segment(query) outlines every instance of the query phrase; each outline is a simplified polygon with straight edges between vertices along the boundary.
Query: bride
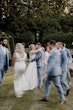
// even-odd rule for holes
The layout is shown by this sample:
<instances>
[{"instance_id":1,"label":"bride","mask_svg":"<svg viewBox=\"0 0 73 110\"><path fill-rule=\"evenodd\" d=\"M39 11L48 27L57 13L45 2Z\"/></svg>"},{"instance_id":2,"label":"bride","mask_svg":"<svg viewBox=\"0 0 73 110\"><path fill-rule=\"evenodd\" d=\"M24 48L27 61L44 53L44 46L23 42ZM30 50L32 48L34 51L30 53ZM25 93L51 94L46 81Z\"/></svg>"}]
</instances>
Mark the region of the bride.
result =
<instances>
[{"instance_id":1,"label":"bride","mask_svg":"<svg viewBox=\"0 0 73 110\"><path fill-rule=\"evenodd\" d=\"M38 81L37 72L37 68L36 61L32 62L30 62L25 72L24 76L28 84L28 90L32 90L36 88L38 85ZM31 44L29 47L29 49L30 53L29 51L30 60L35 57L36 54L35 53L39 50L34 50L36 49L34 44Z\"/></svg>"},{"instance_id":2,"label":"bride","mask_svg":"<svg viewBox=\"0 0 73 110\"><path fill-rule=\"evenodd\" d=\"M19 43L17 43L16 46L12 61L12 66L14 66L14 89L16 97L20 98L21 97L23 96L24 92L24 91L28 90L28 84L24 76L24 74L26 67L26 62L27 56L24 50L24 48L23 44Z\"/></svg>"}]
</instances>

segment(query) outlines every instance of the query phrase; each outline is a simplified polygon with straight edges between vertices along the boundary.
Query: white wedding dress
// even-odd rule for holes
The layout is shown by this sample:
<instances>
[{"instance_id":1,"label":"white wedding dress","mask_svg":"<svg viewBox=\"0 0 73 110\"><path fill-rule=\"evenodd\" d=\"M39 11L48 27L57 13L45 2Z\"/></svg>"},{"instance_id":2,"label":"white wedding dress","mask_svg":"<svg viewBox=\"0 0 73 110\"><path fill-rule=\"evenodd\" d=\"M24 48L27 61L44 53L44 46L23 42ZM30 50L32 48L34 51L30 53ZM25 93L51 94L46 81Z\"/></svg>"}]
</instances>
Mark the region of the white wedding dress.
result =
<instances>
[{"instance_id":1,"label":"white wedding dress","mask_svg":"<svg viewBox=\"0 0 73 110\"><path fill-rule=\"evenodd\" d=\"M24 53L24 57L22 57L17 53L15 53L16 58L14 68L14 89L16 97L22 97L22 96L24 93L24 91L28 90L28 84L24 76L25 71L26 67L26 65L25 61L27 57L26 53Z\"/></svg>"},{"instance_id":2,"label":"white wedding dress","mask_svg":"<svg viewBox=\"0 0 73 110\"><path fill-rule=\"evenodd\" d=\"M38 81L37 72L37 68L36 61L32 62L30 62L25 72L24 77L26 80L28 84L28 90L32 90L36 88L38 85ZM30 60L31 59L35 57L35 54L34 54L30 56Z\"/></svg>"}]
</instances>

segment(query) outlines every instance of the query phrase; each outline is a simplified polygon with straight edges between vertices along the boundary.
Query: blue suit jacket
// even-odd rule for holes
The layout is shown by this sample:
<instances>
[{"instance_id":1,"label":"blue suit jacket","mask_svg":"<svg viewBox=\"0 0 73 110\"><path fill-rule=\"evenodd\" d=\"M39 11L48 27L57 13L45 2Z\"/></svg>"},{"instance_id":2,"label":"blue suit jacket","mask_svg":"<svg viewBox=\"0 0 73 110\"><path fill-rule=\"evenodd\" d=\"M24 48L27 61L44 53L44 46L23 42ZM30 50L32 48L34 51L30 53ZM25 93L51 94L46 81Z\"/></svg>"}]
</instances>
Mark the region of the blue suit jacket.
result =
<instances>
[{"instance_id":1,"label":"blue suit jacket","mask_svg":"<svg viewBox=\"0 0 73 110\"><path fill-rule=\"evenodd\" d=\"M9 53L7 47L6 49L5 59L4 62L5 60L4 65L4 70L8 70L9 64Z\"/></svg>"},{"instance_id":2,"label":"blue suit jacket","mask_svg":"<svg viewBox=\"0 0 73 110\"><path fill-rule=\"evenodd\" d=\"M36 61L37 67L38 68L42 68L43 66L43 62L44 64L43 59L43 51L41 50L37 52L35 58L31 59L31 62Z\"/></svg>"},{"instance_id":3,"label":"blue suit jacket","mask_svg":"<svg viewBox=\"0 0 73 110\"><path fill-rule=\"evenodd\" d=\"M68 65L70 60L72 63L72 57L69 49L66 48L67 53L68 63Z\"/></svg>"},{"instance_id":4,"label":"blue suit jacket","mask_svg":"<svg viewBox=\"0 0 73 110\"><path fill-rule=\"evenodd\" d=\"M5 60L4 62L4 56L1 44L0 46L0 70L3 70L4 68L4 64Z\"/></svg>"},{"instance_id":5,"label":"blue suit jacket","mask_svg":"<svg viewBox=\"0 0 73 110\"><path fill-rule=\"evenodd\" d=\"M46 75L53 76L57 76L62 74L61 69L60 61L61 62L60 52L55 48L51 50L48 61L46 73L48 74Z\"/></svg>"},{"instance_id":6,"label":"blue suit jacket","mask_svg":"<svg viewBox=\"0 0 73 110\"><path fill-rule=\"evenodd\" d=\"M67 52L66 48L64 48L60 51L61 53L61 67L63 71L67 71L68 61Z\"/></svg>"}]
</instances>

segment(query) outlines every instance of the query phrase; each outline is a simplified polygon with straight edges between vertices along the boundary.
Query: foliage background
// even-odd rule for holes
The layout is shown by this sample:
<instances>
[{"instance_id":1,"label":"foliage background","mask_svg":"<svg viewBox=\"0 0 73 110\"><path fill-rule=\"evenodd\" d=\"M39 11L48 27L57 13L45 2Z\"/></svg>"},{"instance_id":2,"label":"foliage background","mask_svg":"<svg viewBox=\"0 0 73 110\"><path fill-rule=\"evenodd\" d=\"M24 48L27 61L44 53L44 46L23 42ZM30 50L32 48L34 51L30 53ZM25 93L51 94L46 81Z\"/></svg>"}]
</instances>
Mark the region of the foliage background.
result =
<instances>
[{"instance_id":1,"label":"foliage background","mask_svg":"<svg viewBox=\"0 0 73 110\"><path fill-rule=\"evenodd\" d=\"M26 44L26 48L30 43L35 43L36 41L36 36L35 36L38 31L40 35L39 41L45 46L48 41L52 39L56 40L57 41L61 41L66 43L69 48L72 48L73 36L73 15L73 0L15 0L11 0L8 2L4 2L8 0L1 0L0 10L1 14L0 19L0 32L4 31L6 33L14 38L15 43L20 42L24 42ZM65 9L68 8L68 12L66 14ZM3 15L7 16L4 18L2 18ZM4 8L3 12L2 9L2 8ZM7 3L7 5L4 4Z\"/></svg>"}]
</instances>

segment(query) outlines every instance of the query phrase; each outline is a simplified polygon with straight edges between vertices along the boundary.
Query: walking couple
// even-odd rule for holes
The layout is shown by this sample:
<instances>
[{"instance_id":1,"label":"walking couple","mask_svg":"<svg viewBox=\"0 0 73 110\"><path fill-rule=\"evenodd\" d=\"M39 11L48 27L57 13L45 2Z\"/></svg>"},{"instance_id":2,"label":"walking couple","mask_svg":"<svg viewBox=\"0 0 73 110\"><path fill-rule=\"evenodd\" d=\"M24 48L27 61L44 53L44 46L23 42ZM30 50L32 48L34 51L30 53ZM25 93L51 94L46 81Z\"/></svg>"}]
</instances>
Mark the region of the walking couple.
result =
<instances>
[{"instance_id":1,"label":"walking couple","mask_svg":"<svg viewBox=\"0 0 73 110\"><path fill-rule=\"evenodd\" d=\"M43 61L43 57L44 53L42 49L41 43L37 43L36 45L32 44L29 46L30 62L26 70L27 53L26 55L25 50L23 44L19 43L17 43L16 46L12 61L12 66L14 66L14 74L15 72L14 77L14 89L16 97L22 97L25 91L30 90L32 90L36 88L36 87L41 88L42 84L42 71L44 63Z\"/></svg>"}]
</instances>

